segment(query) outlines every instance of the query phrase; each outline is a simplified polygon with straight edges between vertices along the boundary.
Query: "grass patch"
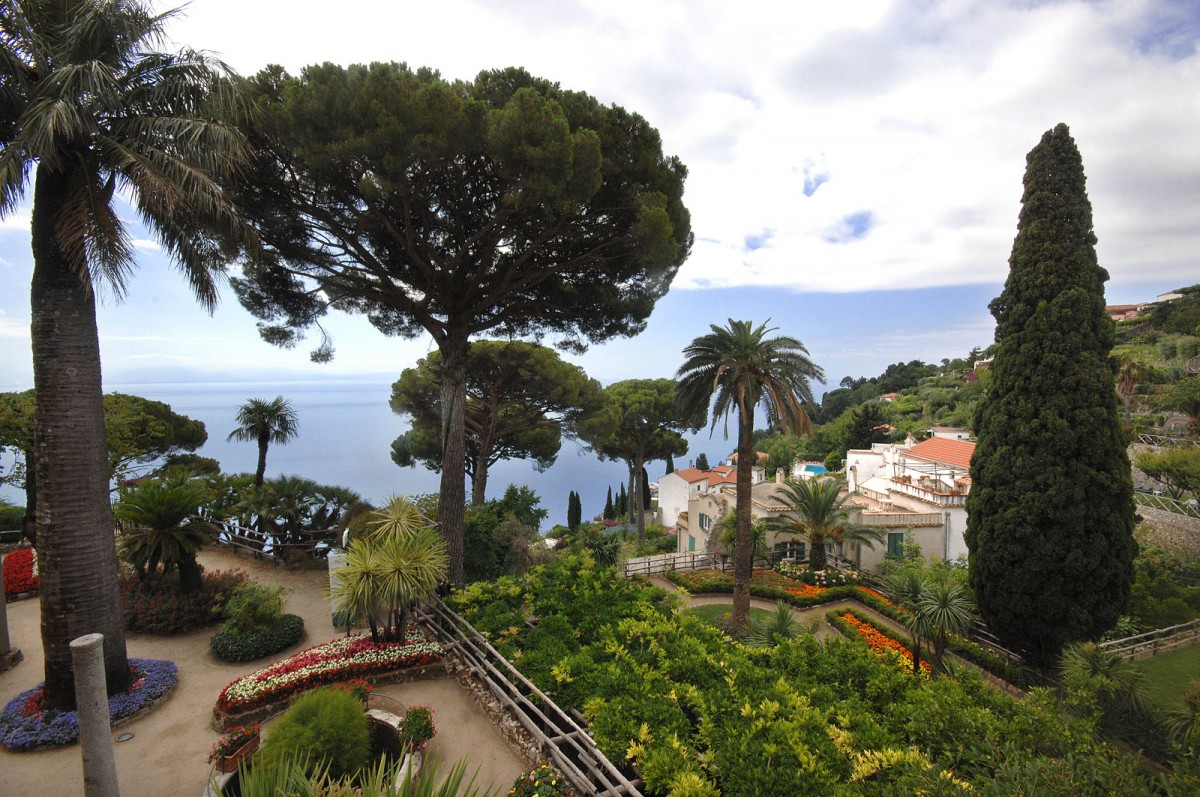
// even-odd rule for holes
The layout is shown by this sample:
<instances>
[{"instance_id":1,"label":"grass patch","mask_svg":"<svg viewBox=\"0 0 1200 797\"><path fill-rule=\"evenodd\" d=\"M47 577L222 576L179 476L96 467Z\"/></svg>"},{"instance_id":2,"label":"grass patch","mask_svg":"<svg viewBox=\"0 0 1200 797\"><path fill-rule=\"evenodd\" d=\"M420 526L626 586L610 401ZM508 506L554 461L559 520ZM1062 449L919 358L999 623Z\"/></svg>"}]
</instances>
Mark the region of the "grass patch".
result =
<instances>
[{"instance_id":1,"label":"grass patch","mask_svg":"<svg viewBox=\"0 0 1200 797\"><path fill-rule=\"evenodd\" d=\"M1182 707L1181 696L1188 681L1197 678L1200 671L1200 643L1192 645L1164 653L1138 662L1146 677L1148 695L1152 701L1166 709L1176 709Z\"/></svg>"},{"instance_id":2,"label":"grass patch","mask_svg":"<svg viewBox=\"0 0 1200 797\"><path fill-rule=\"evenodd\" d=\"M717 603L690 607L683 612L695 617L709 624L720 628L724 628L723 616L732 613L733 608L731 603ZM750 607L750 620L769 621L772 613L766 610L755 607Z\"/></svg>"}]
</instances>

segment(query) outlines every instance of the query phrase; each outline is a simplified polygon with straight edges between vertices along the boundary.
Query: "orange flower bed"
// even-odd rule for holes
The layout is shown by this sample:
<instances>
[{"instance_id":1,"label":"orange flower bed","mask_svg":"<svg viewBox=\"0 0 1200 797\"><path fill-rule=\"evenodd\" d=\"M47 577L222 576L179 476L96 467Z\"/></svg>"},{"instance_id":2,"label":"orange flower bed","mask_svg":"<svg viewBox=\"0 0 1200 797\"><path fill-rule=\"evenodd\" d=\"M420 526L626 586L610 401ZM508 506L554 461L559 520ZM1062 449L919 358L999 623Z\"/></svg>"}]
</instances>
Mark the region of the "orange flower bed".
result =
<instances>
[{"instance_id":1,"label":"orange flower bed","mask_svg":"<svg viewBox=\"0 0 1200 797\"><path fill-rule=\"evenodd\" d=\"M808 597L814 597L820 595L826 591L825 588L804 584L800 584L796 586L786 588L786 592L794 596L807 598Z\"/></svg>"},{"instance_id":2,"label":"orange flower bed","mask_svg":"<svg viewBox=\"0 0 1200 797\"><path fill-rule=\"evenodd\" d=\"M894 661L898 659L907 660L911 669L912 652L905 646L899 642L885 635L873 626L860 620L851 613L847 612L840 616L845 621L867 642L869 648L880 657ZM930 665L927 661L921 660L920 665L925 674L930 672Z\"/></svg>"},{"instance_id":3,"label":"orange flower bed","mask_svg":"<svg viewBox=\"0 0 1200 797\"><path fill-rule=\"evenodd\" d=\"M863 586L859 586L858 589L862 592L866 593L874 597L886 605L895 607L895 604L881 593L871 588Z\"/></svg>"}]
</instances>

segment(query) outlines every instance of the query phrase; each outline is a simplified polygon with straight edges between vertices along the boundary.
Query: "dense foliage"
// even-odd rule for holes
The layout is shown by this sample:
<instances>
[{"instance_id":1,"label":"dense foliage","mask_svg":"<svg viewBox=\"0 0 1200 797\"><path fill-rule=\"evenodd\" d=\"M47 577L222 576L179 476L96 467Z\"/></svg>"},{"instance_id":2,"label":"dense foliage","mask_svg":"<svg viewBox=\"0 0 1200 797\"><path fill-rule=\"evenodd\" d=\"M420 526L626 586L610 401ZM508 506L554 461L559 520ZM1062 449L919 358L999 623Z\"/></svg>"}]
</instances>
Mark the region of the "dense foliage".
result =
<instances>
[{"instance_id":1,"label":"dense foliage","mask_svg":"<svg viewBox=\"0 0 1200 797\"><path fill-rule=\"evenodd\" d=\"M309 755L311 764L328 767L329 774L334 777L341 777L355 773L364 767L370 754L370 725L361 702L345 691L334 689L315 689L297 698L283 715L271 725L264 738L262 747L255 759L255 767L276 767L286 758Z\"/></svg>"},{"instance_id":2,"label":"dense foliage","mask_svg":"<svg viewBox=\"0 0 1200 797\"><path fill-rule=\"evenodd\" d=\"M862 643L834 639L822 645L809 635L768 648L746 648L699 620L674 611L662 592L625 580L585 559L566 557L523 578L473 586L455 595L454 604L558 704L582 710L600 747L611 760L636 764L649 794L667 794L687 783L718 787L723 795L794 794L968 793L1149 794L1154 785L1134 761L1097 741L1089 725L1065 716L1049 692L1035 690L1027 700L1014 700L967 672L955 679L914 679L909 671L880 660Z\"/></svg>"},{"instance_id":3,"label":"dense foliage","mask_svg":"<svg viewBox=\"0 0 1200 797\"><path fill-rule=\"evenodd\" d=\"M1109 355L1113 344L1113 324L1105 313L1104 286L1108 274L1098 265L1081 156L1064 124L1047 132L1028 156L1022 207L1004 291L990 306L997 321L997 349L990 388L979 408L974 426L978 442L972 463L966 541L970 551L970 582L981 614L1003 643L1045 666L1071 641L1097 638L1114 625L1128 604L1136 549L1130 468Z\"/></svg>"},{"instance_id":4,"label":"dense foliage","mask_svg":"<svg viewBox=\"0 0 1200 797\"><path fill-rule=\"evenodd\" d=\"M159 635L186 633L220 621L225 600L248 578L244 573L233 571L215 571L203 574L201 589L186 592L179 589L177 580L167 579L151 582L142 581L133 573L122 574L119 580L121 602L126 631Z\"/></svg>"},{"instance_id":5,"label":"dense foliage","mask_svg":"<svg viewBox=\"0 0 1200 797\"><path fill-rule=\"evenodd\" d=\"M274 624L262 626L251 632L243 633L232 632L225 626L210 639L210 649L217 659L230 663L251 661L275 654L288 648L300 641L304 635L304 623L301 617L291 614L284 614Z\"/></svg>"},{"instance_id":6,"label":"dense foliage","mask_svg":"<svg viewBox=\"0 0 1200 797\"><path fill-rule=\"evenodd\" d=\"M464 578L468 582L493 579L501 575L522 572L532 561L541 523L547 518L548 511L539 507L540 499L529 487L509 485L501 498L489 500L468 509L465 520Z\"/></svg>"}]
</instances>

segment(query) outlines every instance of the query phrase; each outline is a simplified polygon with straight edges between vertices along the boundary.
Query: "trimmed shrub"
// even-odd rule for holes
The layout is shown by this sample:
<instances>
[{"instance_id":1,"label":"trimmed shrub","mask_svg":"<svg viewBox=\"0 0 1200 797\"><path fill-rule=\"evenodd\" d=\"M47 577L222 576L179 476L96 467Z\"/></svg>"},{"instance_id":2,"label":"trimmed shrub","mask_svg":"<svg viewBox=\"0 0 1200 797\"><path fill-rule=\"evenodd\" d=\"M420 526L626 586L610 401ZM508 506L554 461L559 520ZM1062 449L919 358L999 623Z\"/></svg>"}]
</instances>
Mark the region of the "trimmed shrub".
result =
<instances>
[{"instance_id":1,"label":"trimmed shrub","mask_svg":"<svg viewBox=\"0 0 1200 797\"><path fill-rule=\"evenodd\" d=\"M189 632L212 624L221 619L225 603L236 589L248 579L247 574L237 571L216 571L203 574L201 590L180 592L177 579L168 579L160 583L142 583L133 572L124 573L119 580L123 614L126 630L141 633L167 635Z\"/></svg>"},{"instance_id":2,"label":"trimmed shrub","mask_svg":"<svg viewBox=\"0 0 1200 797\"><path fill-rule=\"evenodd\" d=\"M0 503L0 530L12 530L21 528L23 519L25 514L25 507Z\"/></svg>"},{"instance_id":3,"label":"trimmed shrub","mask_svg":"<svg viewBox=\"0 0 1200 797\"><path fill-rule=\"evenodd\" d=\"M283 614L283 601L287 591L283 587L266 585L253 582L246 582L236 589L225 604L224 613L224 630L234 634L251 634L277 625Z\"/></svg>"},{"instance_id":4,"label":"trimmed shrub","mask_svg":"<svg viewBox=\"0 0 1200 797\"><path fill-rule=\"evenodd\" d=\"M331 777L338 778L358 772L367 762L370 755L370 730L369 721L360 702L346 691L322 688L301 695L267 733L263 746L255 762L256 766L272 767L285 758L308 760L311 766L327 765Z\"/></svg>"},{"instance_id":5,"label":"trimmed shrub","mask_svg":"<svg viewBox=\"0 0 1200 797\"><path fill-rule=\"evenodd\" d=\"M251 661L277 653L297 643L304 635L304 626L303 619L297 615L287 614L281 616L275 625L268 627L261 627L250 633L232 632L227 624L213 636L210 642L210 649L214 656L222 661L231 663Z\"/></svg>"}]
</instances>

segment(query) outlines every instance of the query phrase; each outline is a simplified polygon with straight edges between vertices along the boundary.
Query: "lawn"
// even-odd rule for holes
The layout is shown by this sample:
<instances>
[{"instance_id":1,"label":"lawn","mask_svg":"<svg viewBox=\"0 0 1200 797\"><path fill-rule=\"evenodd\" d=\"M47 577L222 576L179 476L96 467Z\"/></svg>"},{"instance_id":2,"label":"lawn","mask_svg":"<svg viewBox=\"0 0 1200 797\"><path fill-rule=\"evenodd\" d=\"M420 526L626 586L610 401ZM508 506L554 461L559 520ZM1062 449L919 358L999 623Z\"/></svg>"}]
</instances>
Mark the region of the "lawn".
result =
<instances>
[{"instance_id":1,"label":"lawn","mask_svg":"<svg viewBox=\"0 0 1200 797\"><path fill-rule=\"evenodd\" d=\"M1150 699L1165 708L1172 709L1181 707L1180 697L1189 679L1200 679L1200 643L1192 645L1161 654L1138 662L1146 676L1147 686Z\"/></svg>"},{"instance_id":2,"label":"lawn","mask_svg":"<svg viewBox=\"0 0 1200 797\"><path fill-rule=\"evenodd\" d=\"M723 627L722 616L732 613L732 604L726 603L718 603L696 606L689 608L685 612L717 627ZM771 617L772 612L751 606L750 615L752 620L768 621Z\"/></svg>"}]
</instances>

